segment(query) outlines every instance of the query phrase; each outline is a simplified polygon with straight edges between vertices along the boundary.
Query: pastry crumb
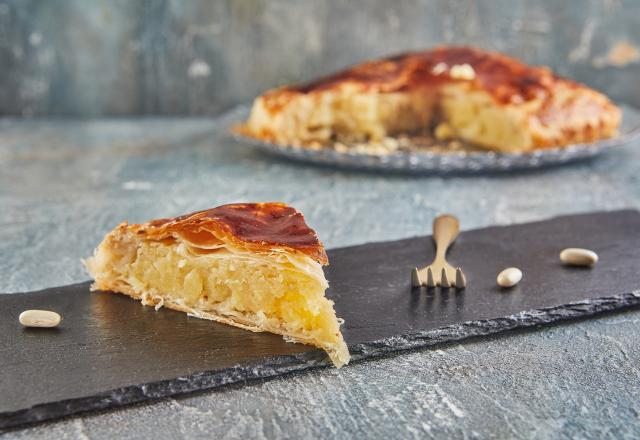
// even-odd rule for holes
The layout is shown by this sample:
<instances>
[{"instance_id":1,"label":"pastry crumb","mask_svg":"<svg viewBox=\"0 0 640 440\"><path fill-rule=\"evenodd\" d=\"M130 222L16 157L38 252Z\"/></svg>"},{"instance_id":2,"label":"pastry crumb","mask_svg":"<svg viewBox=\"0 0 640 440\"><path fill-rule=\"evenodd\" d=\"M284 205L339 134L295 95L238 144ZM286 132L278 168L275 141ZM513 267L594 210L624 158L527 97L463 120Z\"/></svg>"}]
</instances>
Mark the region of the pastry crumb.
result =
<instances>
[{"instance_id":1,"label":"pastry crumb","mask_svg":"<svg viewBox=\"0 0 640 440\"><path fill-rule=\"evenodd\" d=\"M432 72L435 75L441 75L441 74L446 72L447 70L447 66L445 63L441 62L440 62L433 67Z\"/></svg>"},{"instance_id":2,"label":"pastry crumb","mask_svg":"<svg viewBox=\"0 0 640 440\"><path fill-rule=\"evenodd\" d=\"M450 77L454 79L465 80L471 80L475 79L476 74L474 68L469 64L465 63L465 64L456 65L452 66L449 72Z\"/></svg>"},{"instance_id":3,"label":"pastry crumb","mask_svg":"<svg viewBox=\"0 0 640 440\"><path fill-rule=\"evenodd\" d=\"M440 140L447 140L455 138L455 133L453 129L449 124L443 122L438 124L434 132L436 138Z\"/></svg>"}]
</instances>

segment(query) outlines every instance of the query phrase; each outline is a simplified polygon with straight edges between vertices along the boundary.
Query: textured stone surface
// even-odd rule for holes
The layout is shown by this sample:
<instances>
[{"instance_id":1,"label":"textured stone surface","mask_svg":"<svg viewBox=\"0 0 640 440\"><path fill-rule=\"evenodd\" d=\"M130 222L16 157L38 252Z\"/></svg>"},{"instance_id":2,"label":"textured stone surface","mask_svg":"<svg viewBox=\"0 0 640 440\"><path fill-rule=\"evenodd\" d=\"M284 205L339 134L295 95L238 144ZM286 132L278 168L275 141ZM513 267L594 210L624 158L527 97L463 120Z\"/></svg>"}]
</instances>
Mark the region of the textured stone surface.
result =
<instances>
[{"instance_id":1,"label":"textured stone surface","mask_svg":"<svg viewBox=\"0 0 640 440\"><path fill-rule=\"evenodd\" d=\"M640 208L640 180L636 165L640 160L637 144L592 161L560 168L505 175L454 177L389 176L309 167L269 159L219 137L214 123L208 120L143 119L84 122L0 120L0 291L17 292L76 282L87 279L78 259L88 254L104 233L124 218L134 221L180 213L231 201L252 200L282 200L299 207L329 247L425 234L434 215L449 210L460 217L463 228L528 221L559 214L601 209ZM9 433L6 438L110 438L117 436L167 438L314 436L327 438L346 435L403 438L413 435L430 437L589 438L638 438L640 353L637 342L640 312L628 312L591 321L474 342L359 364L340 370L325 370L251 385L51 423Z\"/></svg>"},{"instance_id":2,"label":"textured stone surface","mask_svg":"<svg viewBox=\"0 0 640 440\"><path fill-rule=\"evenodd\" d=\"M189 0L112 0L45 2L34 0L0 0L0 115L72 115L79 116L155 114L213 114L247 100L267 88L294 81L304 81L365 59L441 44L471 44L507 52L533 63L550 65L559 72L602 89L615 98L640 106L638 47L640 43L640 3L633 0L585 0L578 2L550 0L407 0L391 2L387 0L316 1L312 0ZM613 64L608 55L623 54Z\"/></svg>"}]
</instances>

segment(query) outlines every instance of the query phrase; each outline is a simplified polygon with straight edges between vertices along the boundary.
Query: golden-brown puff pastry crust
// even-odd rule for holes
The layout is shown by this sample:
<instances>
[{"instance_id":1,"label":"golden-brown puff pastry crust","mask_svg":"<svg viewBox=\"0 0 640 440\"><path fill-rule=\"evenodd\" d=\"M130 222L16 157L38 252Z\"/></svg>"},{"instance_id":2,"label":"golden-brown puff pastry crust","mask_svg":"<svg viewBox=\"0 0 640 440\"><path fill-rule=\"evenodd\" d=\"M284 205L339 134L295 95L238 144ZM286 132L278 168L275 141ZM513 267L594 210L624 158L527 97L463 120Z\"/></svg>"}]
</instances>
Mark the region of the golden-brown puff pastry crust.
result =
<instances>
[{"instance_id":1,"label":"golden-brown puff pastry crust","mask_svg":"<svg viewBox=\"0 0 640 440\"><path fill-rule=\"evenodd\" d=\"M581 87L578 83L556 76L548 67L529 66L516 59L503 54L470 47L439 47L431 50L401 54L386 59L369 61L335 74L304 85L285 87L285 90L304 93L311 93L339 88L346 84L355 85L363 91L395 92L427 87L432 88L447 82L460 81L448 70L439 71L436 66L470 65L475 73L473 81L474 85L490 93L496 101L503 103L520 102L538 98L542 95L551 93L559 82L574 88Z\"/></svg>"},{"instance_id":2,"label":"golden-brown puff pastry crust","mask_svg":"<svg viewBox=\"0 0 640 440\"><path fill-rule=\"evenodd\" d=\"M272 202L270 203L239 203L223 205L218 207L172 218L155 220L141 224L122 224L117 228L125 229L153 240L161 240L175 233L180 234L181 238L198 246L216 245L211 240L218 240L254 252L268 254L278 249L306 255L323 265L329 264L326 252L316 233L305 222L303 215L293 208L283 203Z\"/></svg>"},{"instance_id":3,"label":"golden-brown puff pastry crust","mask_svg":"<svg viewBox=\"0 0 640 440\"><path fill-rule=\"evenodd\" d=\"M249 121L236 129L242 134L281 144L305 145L313 142L347 141L354 136L357 141L378 140L387 136L419 129L429 129L442 122L452 122L458 137L487 148L505 151L523 151L597 140L615 135L621 120L621 111L602 94L582 84L557 76L547 67L530 66L504 54L468 47L439 47L429 50L402 54L381 60L369 61L307 84L282 87L268 91L255 101ZM488 120L473 128L473 121L485 116L478 112L489 107ZM451 98L469 97L469 104L447 105ZM456 75L455 66L463 66L470 75ZM465 121L454 116L471 108ZM485 131L496 131L495 135L484 135ZM495 124L496 115L501 122Z\"/></svg>"}]
</instances>

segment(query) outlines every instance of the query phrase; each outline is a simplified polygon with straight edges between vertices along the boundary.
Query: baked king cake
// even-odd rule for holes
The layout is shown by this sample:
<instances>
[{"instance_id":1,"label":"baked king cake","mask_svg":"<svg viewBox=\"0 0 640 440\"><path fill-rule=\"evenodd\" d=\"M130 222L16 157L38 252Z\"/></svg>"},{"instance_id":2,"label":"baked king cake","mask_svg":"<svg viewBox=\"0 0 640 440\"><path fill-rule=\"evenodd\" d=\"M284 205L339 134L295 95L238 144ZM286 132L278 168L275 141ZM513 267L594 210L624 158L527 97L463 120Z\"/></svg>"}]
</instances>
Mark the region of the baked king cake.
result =
<instances>
[{"instance_id":1,"label":"baked king cake","mask_svg":"<svg viewBox=\"0 0 640 440\"><path fill-rule=\"evenodd\" d=\"M248 120L236 129L242 134L277 144L304 146L316 143L377 141L400 134L429 131L442 139L460 139L489 150L514 153L600 140L615 136L621 121L621 111L604 95L586 86L556 75L547 67L530 66L504 54L468 47L440 47L430 50L403 54L388 58L366 62L308 84L286 86L268 91L254 101Z\"/></svg>"}]
</instances>

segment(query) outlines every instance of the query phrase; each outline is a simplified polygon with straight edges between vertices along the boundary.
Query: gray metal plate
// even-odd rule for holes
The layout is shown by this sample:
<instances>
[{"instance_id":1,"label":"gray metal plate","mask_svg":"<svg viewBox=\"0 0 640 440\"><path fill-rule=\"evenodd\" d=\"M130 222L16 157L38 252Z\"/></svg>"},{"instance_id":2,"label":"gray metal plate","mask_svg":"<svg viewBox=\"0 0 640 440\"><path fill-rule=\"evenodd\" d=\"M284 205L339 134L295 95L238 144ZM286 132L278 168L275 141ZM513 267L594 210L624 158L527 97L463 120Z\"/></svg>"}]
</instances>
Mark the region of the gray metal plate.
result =
<instances>
[{"instance_id":1,"label":"gray metal plate","mask_svg":"<svg viewBox=\"0 0 640 440\"><path fill-rule=\"evenodd\" d=\"M362 169L379 171L435 174L476 173L532 169L563 164L594 157L612 149L628 144L640 137L640 111L630 106L620 105L623 111L623 120L619 135L613 138L591 143L575 144L563 147L545 149L527 153L500 153L484 151L435 152L431 151L402 151L385 154L375 154L351 151L337 151L332 148L312 149L295 146L283 146L232 133L233 138L240 143L252 146L266 153L299 161L337 167ZM228 129L246 120L251 106L243 105L228 112L221 119Z\"/></svg>"}]
</instances>

